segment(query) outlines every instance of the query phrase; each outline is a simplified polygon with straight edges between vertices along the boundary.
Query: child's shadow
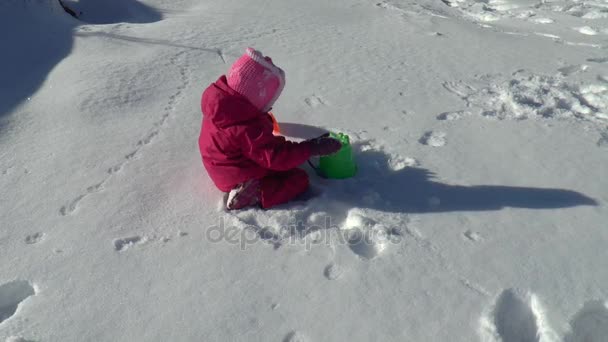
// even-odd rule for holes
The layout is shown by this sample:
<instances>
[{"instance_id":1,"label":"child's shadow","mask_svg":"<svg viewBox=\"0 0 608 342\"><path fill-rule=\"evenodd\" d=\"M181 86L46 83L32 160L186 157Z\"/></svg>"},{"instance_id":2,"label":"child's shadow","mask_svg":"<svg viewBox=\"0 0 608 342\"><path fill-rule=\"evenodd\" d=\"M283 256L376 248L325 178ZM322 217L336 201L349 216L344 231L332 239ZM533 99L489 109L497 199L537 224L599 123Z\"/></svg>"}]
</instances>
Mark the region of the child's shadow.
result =
<instances>
[{"instance_id":1,"label":"child's shadow","mask_svg":"<svg viewBox=\"0 0 608 342\"><path fill-rule=\"evenodd\" d=\"M368 208L386 212L413 213L498 210L507 207L534 209L551 209L598 204L594 199L577 192L565 189L486 185L461 186L441 183L434 180L434 174L427 169L416 167L407 167L396 171L391 168L389 162L391 157L382 151L374 150L361 150L361 143L354 143L353 148L358 167L358 173L354 178L343 180L323 180L326 195L353 207Z\"/></svg>"}]
</instances>

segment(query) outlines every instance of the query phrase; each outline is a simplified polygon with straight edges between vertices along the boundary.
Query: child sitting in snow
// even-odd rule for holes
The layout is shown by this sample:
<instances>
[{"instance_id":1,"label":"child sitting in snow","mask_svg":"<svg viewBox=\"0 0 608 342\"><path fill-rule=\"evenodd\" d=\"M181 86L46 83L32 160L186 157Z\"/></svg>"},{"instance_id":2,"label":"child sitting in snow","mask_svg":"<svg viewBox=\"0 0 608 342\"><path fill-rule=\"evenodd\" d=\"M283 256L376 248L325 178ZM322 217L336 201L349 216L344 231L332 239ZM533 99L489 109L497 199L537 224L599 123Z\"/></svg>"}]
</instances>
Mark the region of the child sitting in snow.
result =
<instances>
[{"instance_id":1,"label":"child sitting in snow","mask_svg":"<svg viewBox=\"0 0 608 342\"><path fill-rule=\"evenodd\" d=\"M273 121L268 113L280 95L285 84L285 72L275 65L269 57L265 57L258 51L248 47L245 54L232 65L227 76L223 75L203 92L201 105L203 114L203 121L199 141L199 146L204 165L211 179L220 190L229 193L226 206L230 210L259 205L263 208L269 208L289 201L306 190L309 184L307 173L298 167L312 156L332 154L341 148L340 142L325 135L318 138L298 143L288 141L282 137L273 135Z\"/></svg>"}]
</instances>

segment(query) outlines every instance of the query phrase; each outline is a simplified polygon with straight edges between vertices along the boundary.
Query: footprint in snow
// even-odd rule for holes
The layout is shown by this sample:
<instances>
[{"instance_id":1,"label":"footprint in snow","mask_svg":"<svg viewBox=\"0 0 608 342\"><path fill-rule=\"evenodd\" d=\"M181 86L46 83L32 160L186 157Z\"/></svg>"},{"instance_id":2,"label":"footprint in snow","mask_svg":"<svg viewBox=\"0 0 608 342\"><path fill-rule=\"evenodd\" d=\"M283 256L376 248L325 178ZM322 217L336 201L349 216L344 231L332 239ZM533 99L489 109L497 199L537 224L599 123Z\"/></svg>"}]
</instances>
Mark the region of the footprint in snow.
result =
<instances>
[{"instance_id":1,"label":"footprint in snow","mask_svg":"<svg viewBox=\"0 0 608 342\"><path fill-rule=\"evenodd\" d=\"M339 265L332 263L331 262L324 270L324 275L327 279L331 280L335 280L339 278L343 274L343 270L342 269Z\"/></svg>"},{"instance_id":2,"label":"footprint in snow","mask_svg":"<svg viewBox=\"0 0 608 342\"><path fill-rule=\"evenodd\" d=\"M315 108L326 104L324 100L321 98L315 95L312 95L304 100L307 105L312 108Z\"/></svg>"},{"instance_id":3,"label":"footprint in snow","mask_svg":"<svg viewBox=\"0 0 608 342\"><path fill-rule=\"evenodd\" d=\"M291 331L283 340L283 342L307 342L309 341L307 337L300 332L298 331Z\"/></svg>"},{"instance_id":4,"label":"footprint in snow","mask_svg":"<svg viewBox=\"0 0 608 342\"><path fill-rule=\"evenodd\" d=\"M608 130L605 131L600 133L600 137L598 141L597 142L597 146L603 148L608 148Z\"/></svg>"},{"instance_id":5,"label":"footprint in snow","mask_svg":"<svg viewBox=\"0 0 608 342\"><path fill-rule=\"evenodd\" d=\"M505 342L517 341L530 342L556 341L573 342L605 342L608 335L608 302L599 300L589 301L574 315L570 322L570 328L562 340L547 324L547 314L534 293L526 292L516 289L505 289L497 299L490 313L484 316L481 321L481 328L482 340L494 341L498 339Z\"/></svg>"},{"instance_id":6,"label":"footprint in snow","mask_svg":"<svg viewBox=\"0 0 608 342\"><path fill-rule=\"evenodd\" d=\"M588 62L601 63L608 63L608 57L602 57L600 58L588 58L587 60Z\"/></svg>"},{"instance_id":7,"label":"footprint in snow","mask_svg":"<svg viewBox=\"0 0 608 342\"><path fill-rule=\"evenodd\" d=\"M437 131L427 131L419 140L419 142L424 145L435 147L441 147L445 145L446 145L446 138L447 134L445 132Z\"/></svg>"},{"instance_id":8,"label":"footprint in snow","mask_svg":"<svg viewBox=\"0 0 608 342\"><path fill-rule=\"evenodd\" d=\"M506 342L516 341L527 342L535 342L544 341L555 334L549 328L544 326L546 318L538 300L535 294L511 288L503 291L496 301L490 314L485 317L481 322L482 326L480 330L485 340L493 340L497 337Z\"/></svg>"},{"instance_id":9,"label":"footprint in snow","mask_svg":"<svg viewBox=\"0 0 608 342\"><path fill-rule=\"evenodd\" d=\"M390 242L391 234L391 230L371 219L359 213L355 210L350 210L342 228L346 235L346 242L353 253L365 259L370 260L380 255L387 247Z\"/></svg>"},{"instance_id":10,"label":"footprint in snow","mask_svg":"<svg viewBox=\"0 0 608 342\"><path fill-rule=\"evenodd\" d=\"M539 319L532 309L532 302L535 298L533 294L520 292L512 289L507 289L501 294L497 301L494 313L494 321L498 333L504 341L538 341L539 330L538 323Z\"/></svg>"},{"instance_id":11,"label":"footprint in snow","mask_svg":"<svg viewBox=\"0 0 608 342\"><path fill-rule=\"evenodd\" d=\"M600 301L591 301L586 303L583 307L574 317L570 323L571 329L570 333L564 339L565 342L594 342L605 341L608 337L608 307L606 302Z\"/></svg>"},{"instance_id":12,"label":"footprint in snow","mask_svg":"<svg viewBox=\"0 0 608 342\"><path fill-rule=\"evenodd\" d=\"M468 111L449 111L451 112L446 112L439 114L436 118L437 120L444 121L451 121L458 120L466 116L468 116L472 115L472 113Z\"/></svg>"},{"instance_id":13,"label":"footprint in snow","mask_svg":"<svg viewBox=\"0 0 608 342\"><path fill-rule=\"evenodd\" d=\"M558 69L559 73L563 76L568 76L573 74L587 71L588 67L589 66L582 64L584 65L572 65L563 67Z\"/></svg>"},{"instance_id":14,"label":"footprint in snow","mask_svg":"<svg viewBox=\"0 0 608 342\"><path fill-rule=\"evenodd\" d=\"M117 239L113 240L113 245L115 250L119 252L125 251L135 245L145 242L145 239L139 236L131 236L133 237L129 237Z\"/></svg>"},{"instance_id":15,"label":"footprint in snow","mask_svg":"<svg viewBox=\"0 0 608 342\"><path fill-rule=\"evenodd\" d=\"M27 281L21 280L17 280L0 285L0 323L1 323L15 315L21 303L27 299L27 298L36 294L36 289Z\"/></svg>"},{"instance_id":16,"label":"footprint in snow","mask_svg":"<svg viewBox=\"0 0 608 342\"><path fill-rule=\"evenodd\" d=\"M474 87L462 81L448 81L443 83L443 87L448 91L464 99L465 99L469 96L477 91Z\"/></svg>"},{"instance_id":17,"label":"footprint in snow","mask_svg":"<svg viewBox=\"0 0 608 342\"><path fill-rule=\"evenodd\" d=\"M468 230L463 233L463 235L469 240L475 242L479 242L483 239L481 235L477 232L475 232L471 230Z\"/></svg>"},{"instance_id":18,"label":"footprint in snow","mask_svg":"<svg viewBox=\"0 0 608 342\"><path fill-rule=\"evenodd\" d=\"M37 232L26 236L25 241L26 244L35 244L42 241L45 235L46 234L39 232Z\"/></svg>"}]
</instances>

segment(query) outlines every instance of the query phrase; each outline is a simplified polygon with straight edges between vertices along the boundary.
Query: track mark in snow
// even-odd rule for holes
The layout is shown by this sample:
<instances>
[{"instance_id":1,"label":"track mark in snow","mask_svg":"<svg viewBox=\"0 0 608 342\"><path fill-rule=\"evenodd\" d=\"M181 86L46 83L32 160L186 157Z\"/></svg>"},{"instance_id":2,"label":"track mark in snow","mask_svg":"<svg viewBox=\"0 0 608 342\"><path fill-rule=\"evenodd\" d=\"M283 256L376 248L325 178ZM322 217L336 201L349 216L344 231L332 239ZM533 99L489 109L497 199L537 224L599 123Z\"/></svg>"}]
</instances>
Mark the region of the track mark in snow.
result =
<instances>
[{"instance_id":1,"label":"track mark in snow","mask_svg":"<svg viewBox=\"0 0 608 342\"><path fill-rule=\"evenodd\" d=\"M314 108L318 107L322 105L326 105L326 102L320 97L313 94L313 95L309 97L304 100L307 105L312 108Z\"/></svg>"},{"instance_id":2,"label":"track mark in snow","mask_svg":"<svg viewBox=\"0 0 608 342\"><path fill-rule=\"evenodd\" d=\"M419 231L412 227L406 227L403 231L404 234L413 239L417 246L429 253L436 260L439 267L452 276L464 287L473 292L484 297L490 297L490 293L481 285L458 272L454 267L447 257L444 256L441 249L434 245L432 241L422 235ZM397 235L401 235L401 232L393 232Z\"/></svg>"},{"instance_id":3,"label":"track mark in snow","mask_svg":"<svg viewBox=\"0 0 608 342\"><path fill-rule=\"evenodd\" d=\"M45 235L46 234L39 232L37 232L26 236L25 241L26 244L35 244L42 241Z\"/></svg>"},{"instance_id":4,"label":"track mark in snow","mask_svg":"<svg viewBox=\"0 0 608 342\"><path fill-rule=\"evenodd\" d=\"M441 147L445 145L446 145L446 138L447 134L445 132L437 131L427 131L419 140L419 142L424 145L435 147Z\"/></svg>"},{"instance_id":5,"label":"track mark in snow","mask_svg":"<svg viewBox=\"0 0 608 342\"><path fill-rule=\"evenodd\" d=\"M106 177L101 181L88 187L85 192L80 194L59 209L59 213L63 216L69 215L75 212L78 208L80 202L90 195L104 190L103 186L116 174L123 170L127 164L136 159L136 157L142 153L143 149L154 141L159 135L162 129L165 125L170 115L174 110L179 98L190 83L187 70L187 64L180 63L180 58L185 54L184 50L170 57L168 66L177 68L179 73L180 83L177 87L175 93L169 96L169 99L160 118L155 122L150 130L141 138L135 143L135 149L125 155L123 160L108 169L106 173Z\"/></svg>"},{"instance_id":6,"label":"track mark in snow","mask_svg":"<svg viewBox=\"0 0 608 342\"><path fill-rule=\"evenodd\" d=\"M2 171L2 175L6 175L10 174L14 167L15 166L10 166L8 167Z\"/></svg>"},{"instance_id":7,"label":"track mark in snow","mask_svg":"<svg viewBox=\"0 0 608 342\"><path fill-rule=\"evenodd\" d=\"M595 342L606 341L608 338L608 307L606 302L602 301L591 301L586 303L583 307L575 316L570 323L571 327L571 332L564 340L567 342Z\"/></svg>"},{"instance_id":8,"label":"track mark in snow","mask_svg":"<svg viewBox=\"0 0 608 342\"><path fill-rule=\"evenodd\" d=\"M459 4L462 2L464 2L464 0L441 0L444 4L450 7L459 7Z\"/></svg>"},{"instance_id":9,"label":"track mark in snow","mask_svg":"<svg viewBox=\"0 0 608 342\"><path fill-rule=\"evenodd\" d=\"M119 252L125 251L126 250L135 245L141 244L142 243L146 241L145 238L143 238L139 236L131 236L133 237L129 237L117 239L113 240L113 245L115 250Z\"/></svg>"},{"instance_id":10,"label":"track mark in snow","mask_svg":"<svg viewBox=\"0 0 608 342\"><path fill-rule=\"evenodd\" d=\"M577 73L584 72L588 70L588 66L583 64L584 65L572 65L563 67L558 69L561 75L565 76L569 76Z\"/></svg>"},{"instance_id":11,"label":"track mark in snow","mask_svg":"<svg viewBox=\"0 0 608 342\"><path fill-rule=\"evenodd\" d=\"M352 252L361 257L370 260L380 255L387 247L390 240L390 231L383 225L378 223L372 219L363 215L356 210L350 210L342 228L347 234L347 243Z\"/></svg>"},{"instance_id":12,"label":"track mark in snow","mask_svg":"<svg viewBox=\"0 0 608 342\"><path fill-rule=\"evenodd\" d=\"M451 111L442 113L437 116L437 120L444 121L451 121L458 120L466 116L469 116L473 114L469 111L466 111L462 110L460 111Z\"/></svg>"},{"instance_id":13,"label":"track mark in snow","mask_svg":"<svg viewBox=\"0 0 608 342\"><path fill-rule=\"evenodd\" d=\"M102 182L101 182L88 187L87 189L87 193L94 193L99 192L103 190L103 186L105 182L106 181Z\"/></svg>"},{"instance_id":14,"label":"track mark in snow","mask_svg":"<svg viewBox=\"0 0 608 342\"><path fill-rule=\"evenodd\" d=\"M0 285L0 323L1 323L10 318L16 313L21 303L29 297L37 294L35 289L28 281L18 280Z\"/></svg>"},{"instance_id":15,"label":"track mark in snow","mask_svg":"<svg viewBox=\"0 0 608 342\"><path fill-rule=\"evenodd\" d=\"M604 148L608 147L608 129L600 133L600 137L598 141L597 142L597 146L600 147Z\"/></svg>"},{"instance_id":16,"label":"track mark in snow","mask_svg":"<svg viewBox=\"0 0 608 342\"><path fill-rule=\"evenodd\" d=\"M224 64L227 64L227 61L225 57L224 52L220 49L218 49L217 52L218 55L221 60Z\"/></svg>"},{"instance_id":17,"label":"track mark in snow","mask_svg":"<svg viewBox=\"0 0 608 342\"><path fill-rule=\"evenodd\" d=\"M60 213L63 217L76 211L78 205L83 199L92 194L99 192L103 190L103 185L109 180L109 176L101 182L93 185L92 185L87 188L85 193L81 194L73 199L72 201L60 208Z\"/></svg>"},{"instance_id":18,"label":"track mark in snow","mask_svg":"<svg viewBox=\"0 0 608 342\"><path fill-rule=\"evenodd\" d=\"M11 336L7 338L5 342L36 342L32 340L28 340L22 337L16 336Z\"/></svg>"},{"instance_id":19,"label":"track mark in snow","mask_svg":"<svg viewBox=\"0 0 608 342\"><path fill-rule=\"evenodd\" d=\"M67 204L61 207L60 209L60 213L62 216L66 216L69 214L73 213L76 209L78 204L82 199L86 197L86 193L75 198Z\"/></svg>"},{"instance_id":20,"label":"track mark in snow","mask_svg":"<svg viewBox=\"0 0 608 342\"><path fill-rule=\"evenodd\" d=\"M463 235L469 240L475 242L479 242L483 240L482 236L477 232L475 232L471 230L468 230L463 233Z\"/></svg>"},{"instance_id":21,"label":"track mark in snow","mask_svg":"<svg viewBox=\"0 0 608 342\"><path fill-rule=\"evenodd\" d=\"M462 81L452 82L453 81L443 82L443 87L450 92L464 99L465 99L470 95L476 92L476 89L470 85L467 84Z\"/></svg>"},{"instance_id":22,"label":"track mark in snow","mask_svg":"<svg viewBox=\"0 0 608 342\"><path fill-rule=\"evenodd\" d=\"M381 254L386 248L388 241L388 235L386 231L378 229L364 231L362 230L357 229L349 231L348 244L352 252L365 259L371 260Z\"/></svg>"},{"instance_id":23,"label":"track mark in snow","mask_svg":"<svg viewBox=\"0 0 608 342\"><path fill-rule=\"evenodd\" d=\"M298 331L291 331L283 340L283 342L307 342L309 341L305 335Z\"/></svg>"},{"instance_id":24,"label":"track mark in snow","mask_svg":"<svg viewBox=\"0 0 608 342\"><path fill-rule=\"evenodd\" d=\"M608 57L602 57L600 58L588 58L587 60L588 62L601 63L608 63Z\"/></svg>"},{"instance_id":25,"label":"track mark in snow","mask_svg":"<svg viewBox=\"0 0 608 342\"><path fill-rule=\"evenodd\" d=\"M339 265L332 263L325 267L324 271L324 275L327 279L331 280L335 280L339 278L343 274L343 270L342 269Z\"/></svg>"}]
</instances>

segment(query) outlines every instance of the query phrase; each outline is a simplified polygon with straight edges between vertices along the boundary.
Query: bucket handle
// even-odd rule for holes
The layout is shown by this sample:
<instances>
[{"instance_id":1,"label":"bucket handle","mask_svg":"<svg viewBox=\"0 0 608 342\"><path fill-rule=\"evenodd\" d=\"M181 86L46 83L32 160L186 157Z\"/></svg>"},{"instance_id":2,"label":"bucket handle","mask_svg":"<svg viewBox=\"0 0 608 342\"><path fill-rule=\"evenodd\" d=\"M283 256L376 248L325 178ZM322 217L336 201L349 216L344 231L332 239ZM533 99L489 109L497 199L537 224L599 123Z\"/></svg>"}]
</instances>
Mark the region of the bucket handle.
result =
<instances>
[{"instance_id":1,"label":"bucket handle","mask_svg":"<svg viewBox=\"0 0 608 342\"><path fill-rule=\"evenodd\" d=\"M323 178L327 178L323 173L321 170L319 166L314 165L314 163L310 160L312 159L308 159L307 161L309 165L317 174L318 175ZM332 136L331 135L331 133L327 132L315 138L311 139L312 140L324 138Z\"/></svg>"}]
</instances>

